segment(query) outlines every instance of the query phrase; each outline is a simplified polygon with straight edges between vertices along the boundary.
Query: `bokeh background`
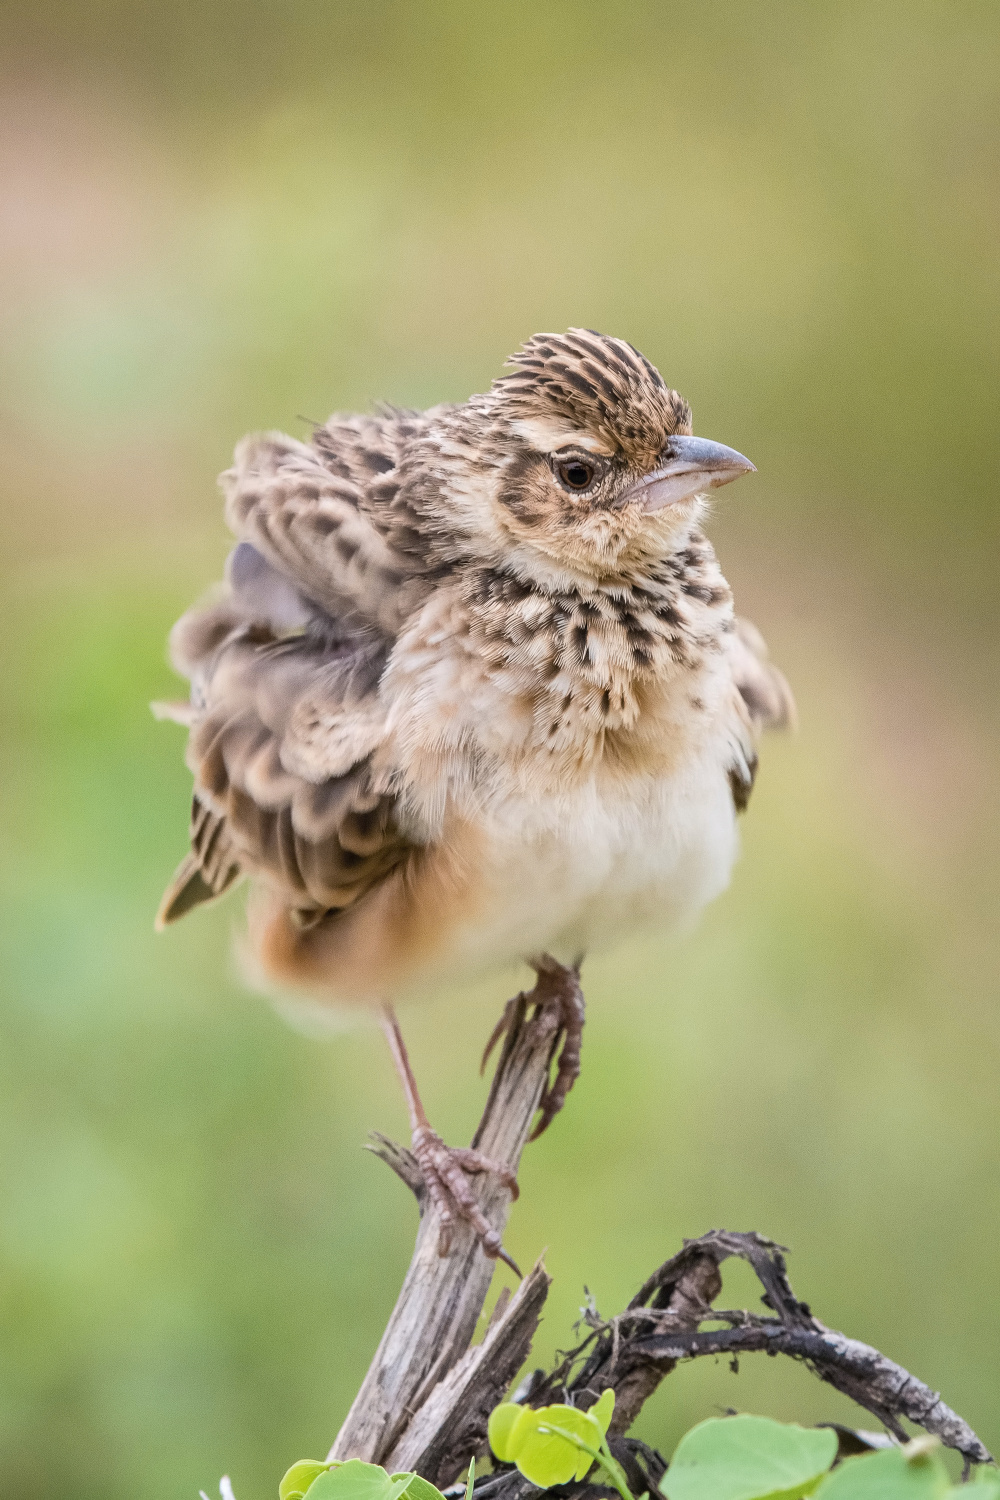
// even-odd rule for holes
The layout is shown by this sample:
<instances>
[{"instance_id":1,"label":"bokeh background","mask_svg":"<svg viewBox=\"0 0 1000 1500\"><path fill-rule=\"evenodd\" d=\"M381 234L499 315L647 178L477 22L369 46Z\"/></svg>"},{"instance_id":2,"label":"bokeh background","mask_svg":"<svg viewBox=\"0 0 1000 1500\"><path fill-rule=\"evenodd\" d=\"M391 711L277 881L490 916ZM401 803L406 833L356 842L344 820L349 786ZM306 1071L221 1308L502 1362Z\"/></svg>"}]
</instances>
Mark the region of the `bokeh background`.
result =
<instances>
[{"instance_id":1,"label":"bokeh background","mask_svg":"<svg viewBox=\"0 0 1000 1500\"><path fill-rule=\"evenodd\" d=\"M0 65L0 422L2 1037L0 1052L0 1492L24 1500L189 1500L230 1472L239 1500L265 1500L289 1461L326 1451L369 1360L409 1258L416 1213L402 1186L360 1147L370 1128L404 1132L403 1109L377 1032L305 1037L239 984L231 954L239 897L154 938L151 915L185 842L188 784L179 729L151 721L147 700L176 693L163 642L173 618L218 574L227 546L214 479L245 429L307 430L307 420L383 398L413 406L481 391L530 332L583 323L634 341L693 402L697 431L746 451L760 475L721 494L712 531L742 609L760 624L799 695L800 734L768 744L733 887L687 939L638 943L590 962L584 1076L564 1116L526 1158L507 1243L522 1263L546 1249L555 1283L536 1351L566 1346L586 1284L609 1315L682 1239L713 1226L760 1229L793 1247L793 1281L827 1322L881 1347L925 1378L1000 1448L1000 1135L998 1129L997 393L1000 16L994 0L699 0L698 4L207 0L7 0ZM638 1429L668 1452L688 1424L730 1405L808 1422L854 1410L799 1369L759 1358L682 1368L662 1388ZM466 1141L485 1096L475 1062L502 998L522 976L508 974L403 1018L434 1120L450 1140ZM753 1294L737 1271L727 1301Z\"/></svg>"}]
</instances>

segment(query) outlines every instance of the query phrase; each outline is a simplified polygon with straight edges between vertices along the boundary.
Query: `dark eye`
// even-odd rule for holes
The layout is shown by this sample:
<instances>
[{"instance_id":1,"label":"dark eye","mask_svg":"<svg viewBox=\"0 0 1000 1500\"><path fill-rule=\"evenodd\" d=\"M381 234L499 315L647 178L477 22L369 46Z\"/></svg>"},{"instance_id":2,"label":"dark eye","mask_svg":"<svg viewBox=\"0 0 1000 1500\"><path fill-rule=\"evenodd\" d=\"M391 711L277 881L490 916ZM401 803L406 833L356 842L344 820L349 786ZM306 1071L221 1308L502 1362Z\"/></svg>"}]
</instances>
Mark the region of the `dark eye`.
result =
<instances>
[{"instance_id":1,"label":"dark eye","mask_svg":"<svg viewBox=\"0 0 1000 1500\"><path fill-rule=\"evenodd\" d=\"M557 477L566 489L576 492L581 492L589 489L594 480L595 474L595 467L587 461L575 458L559 461L555 466Z\"/></svg>"}]
</instances>

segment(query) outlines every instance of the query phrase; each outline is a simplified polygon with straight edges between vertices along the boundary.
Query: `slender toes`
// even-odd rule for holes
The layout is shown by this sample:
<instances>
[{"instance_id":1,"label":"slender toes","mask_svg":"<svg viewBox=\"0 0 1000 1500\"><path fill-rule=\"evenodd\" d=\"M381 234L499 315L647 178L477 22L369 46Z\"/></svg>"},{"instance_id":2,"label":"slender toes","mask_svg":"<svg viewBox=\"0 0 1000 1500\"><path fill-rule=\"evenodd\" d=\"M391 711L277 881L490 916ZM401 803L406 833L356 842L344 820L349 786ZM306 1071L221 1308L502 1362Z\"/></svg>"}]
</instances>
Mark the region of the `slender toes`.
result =
<instances>
[{"instance_id":1,"label":"slender toes","mask_svg":"<svg viewBox=\"0 0 1000 1500\"><path fill-rule=\"evenodd\" d=\"M510 1255L505 1250L502 1245L497 1252L496 1257L504 1262L515 1274L519 1280L523 1280L523 1274L518 1265Z\"/></svg>"},{"instance_id":2,"label":"slender toes","mask_svg":"<svg viewBox=\"0 0 1000 1500\"><path fill-rule=\"evenodd\" d=\"M547 1129L562 1106L562 1102L551 1098L551 1091L543 1097L540 1106L540 1118L532 1130L528 1138L529 1143L538 1139Z\"/></svg>"},{"instance_id":3,"label":"slender toes","mask_svg":"<svg viewBox=\"0 0 1000 1500\"><path fill-rule=\"evenodd\" d=\"M508 1001L487 1042L480 1062L480 1076L484 1074L489 1059L496 1045L508 1030L514 1006L521 997L520 995Z\"/></svg>"},{"instance_id":4,"label":"slender toes","mask_svg":"<svg viewBox=\"0 0 1000 1500\"><path fill-rule=\"evenodd\" d=\"M540 983L545 980L550 991L550 998L559 1008L559 1023L563 1039L554 1079L540 1101L540 1118L529 1139L535 1140L542 1134L561 1109L581 1070L580 1061L585 1012L584 998L579 981L579 964L568 968L554 964L552 960L541 960L537 966Z\"/></svg>"},{"instance_id":5,"label":"slender toes","mask_svg":"<svg viewBox=\"0 0 1000 1500\"><path fill-rule=\"evenodd\" d=\"M497 1176L509 1190L515 1202L519 1196L519 1187L515 1172L504 1163L489 1157L473 1148L452 1148L452 1155L465 1172L474 1173L490 1172Z\"/></svg>"},{"instance_id":6,"label":"slender toes","mask_svg":"<svg viewBox=\"0 0 1000 1500\"><path fill-rule=\"evenodd\" d=\"M509 1167L472 1148L450 1148L428 1126L422 1126L413 1132L412 1151L423 1175L429 1197L437 1211L439 1220L438 1253L444 1257L449 1253L456 1214L470 1224L486 1255L492 1259L502 1259L520 1278L521 1272L510 1256L504 1251L500 1233L488 1222L465 1174L493 1171L511 1191L514 1198L518 1195L516 1180Z\"/></svg>"}]
</instances>

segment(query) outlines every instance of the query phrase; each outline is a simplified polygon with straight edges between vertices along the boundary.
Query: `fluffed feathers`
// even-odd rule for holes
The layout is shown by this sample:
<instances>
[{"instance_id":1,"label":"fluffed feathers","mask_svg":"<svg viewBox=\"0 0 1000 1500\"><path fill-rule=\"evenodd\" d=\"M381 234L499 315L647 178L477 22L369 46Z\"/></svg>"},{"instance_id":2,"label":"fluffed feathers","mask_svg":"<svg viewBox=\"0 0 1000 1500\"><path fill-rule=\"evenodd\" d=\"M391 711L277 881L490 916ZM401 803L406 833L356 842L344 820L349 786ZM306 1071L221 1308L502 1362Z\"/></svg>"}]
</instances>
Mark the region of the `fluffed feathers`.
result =
<instances>
[{"instance_id":1,"label":"fluffed feathers","mask_svg":"<svg viewBox=\"0 0 1000 1500\"><path fill-rule=\"evenodd\" d=\"M756 731L794 729L797 724L795 701L786 678L770 660L766 644L759 630L747 619L737 617L735 630L729 642L735 682Z\"/></svg>"},{"instance_id":2,"label":"fluffed feathers","mask_svg":"<svg viewBox=\"0 0 1000 1500\"><path fill-rule=\"evenodd\" d=\"M559 886L550 924L570 942L611 916L633 882L669 907L708 899L724 882L735 846L725 824L750 796L760 730L791 722L792 696L752 626L733 617L731 594L699 525L704 506L697 493L651 517L635 499L637 482L669 454L672 435L690 433L690 409L632 346L582 330L532 338L489 392L460 406L333 418L304 443L273 433L243 440L222 480L228 522L238 539L222 594L181 618L172 635L173 662L192 681L188 762L195 779L192 846L164 899L160 921L168 922L250 873L261 887L254 924L261 958L272 973L336 991L399 984L437 948L474 960L481 929L483 956L517 956L519 940L547 942L545 922L519 913L518 873ZM590 480L582 496L562 479L568 463ZM577 879L563 845L593 867L592 879Z\"/></svg>"}]
</instances>

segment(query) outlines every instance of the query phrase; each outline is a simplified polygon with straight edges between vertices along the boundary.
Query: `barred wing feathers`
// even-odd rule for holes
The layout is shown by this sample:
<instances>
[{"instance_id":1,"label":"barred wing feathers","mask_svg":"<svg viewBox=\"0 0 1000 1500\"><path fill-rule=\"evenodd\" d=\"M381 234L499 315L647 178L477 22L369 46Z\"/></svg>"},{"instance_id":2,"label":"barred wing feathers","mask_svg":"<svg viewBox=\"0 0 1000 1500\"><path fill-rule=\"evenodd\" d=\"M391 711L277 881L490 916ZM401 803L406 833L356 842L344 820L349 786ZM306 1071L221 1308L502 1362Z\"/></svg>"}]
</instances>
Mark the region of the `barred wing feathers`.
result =
<instances>
[{"instance_id":1,"label":"barred wing feathers","mask_svg":"<svg viewBox=\"0 0 1000 1500\"><path fill-rule=\"evenodd\" d=\"M745 811L753 788L758 764L757 743L764 730L794 728L797 720L795 702L787 680L769 659L766 643L757 628L747 619L737 618L734 631L727 637L733 682L736 692L737 728L728 778L737 812Z\"/></svg>"},{"instance_id":2,"label":"barred wing feathers","mask_svg":"<svg viewBox=\"0 0 1000 1500\"><path fill-rule=\"evenodd\" d=\"M382 657L372 646L330 648L307 637L261 642L250 628L238 628L194 678L202 704L190 733L186 758L195 780L191 852L177 872L160 913L164 924L229 888L241 873L252 872L277 884L304 921L350 904L404 859L410 847L395 825L393 796L378 785L372 764L384 727L376 690Z\"/></svg>"},{"instance_id":3,"label":"barred wing feathers","mask_svg":"<svg viewBox=\"0 0 1000 1500\"><path fill-rule=\"evenodd\" d=\"M385 731L377 684L397 632L428 591L427 569L402 513L393 474L421 423L415 414L387 411L378 415L330 419L308 444L275 432L253 436L238 444L233 467L221 477L228 523L239 541L227 567L228 594L183 616L172 636L173 661L193 682L188 762L195 779L190 852L178 869L161 905L161 926L228 889L245 872L261 875L276 884L305 921L351 904L405 859L411 847L397 829L392 792L378 784L372 761Z\"/></svg>"},{"instance_id":4,"label":"barred wing feathers","mask_svg":"<svg viewBox=\"0 0 1000 1500\"><path fill-rule=\"evenodd\" d=\"M237 447L233 466L221 476L227 522L237 537L250 544L332 619L377 629L391 640L428 592L427 570L421 548L405 549L413 530L401 524L399 486L394 472L416 427L406 414L390 414L383 417L335 419L317 430L310 445L275 432L246 437Z\"/></svg>"}]
</instances>

